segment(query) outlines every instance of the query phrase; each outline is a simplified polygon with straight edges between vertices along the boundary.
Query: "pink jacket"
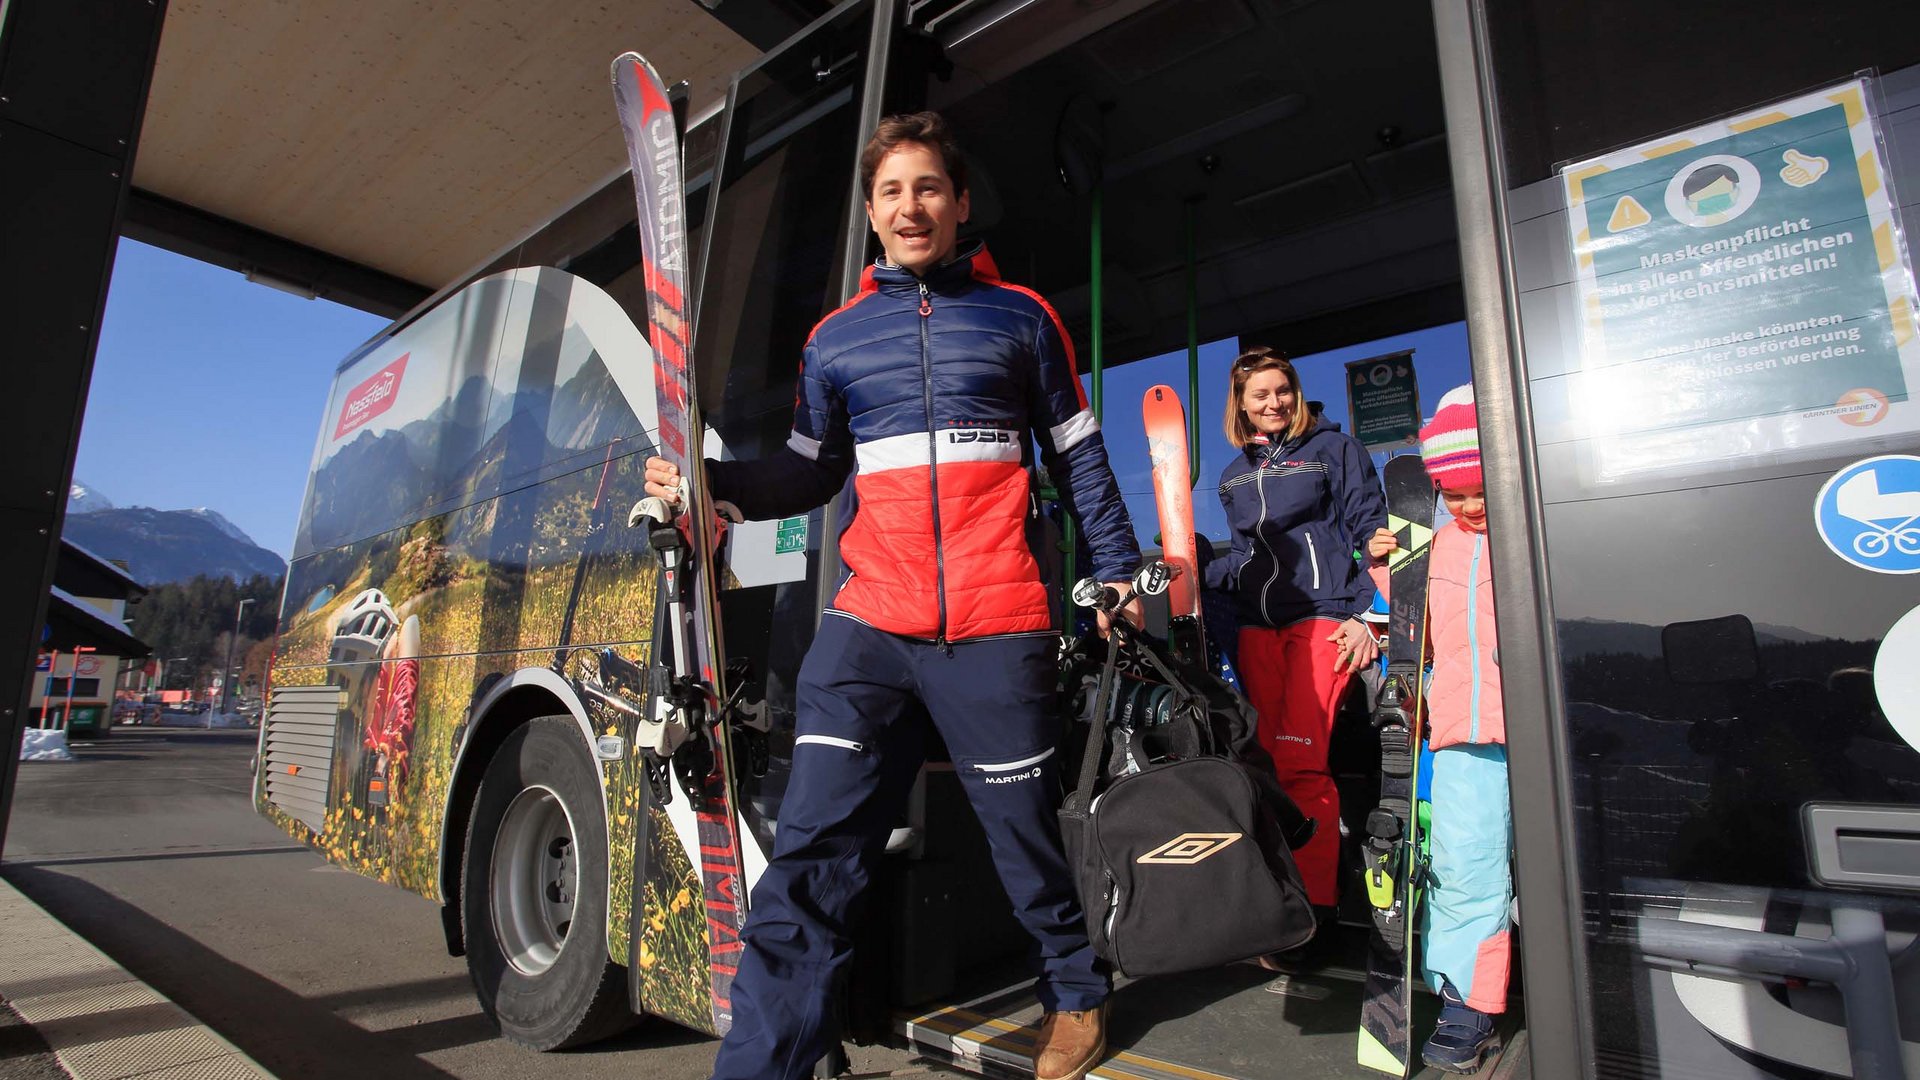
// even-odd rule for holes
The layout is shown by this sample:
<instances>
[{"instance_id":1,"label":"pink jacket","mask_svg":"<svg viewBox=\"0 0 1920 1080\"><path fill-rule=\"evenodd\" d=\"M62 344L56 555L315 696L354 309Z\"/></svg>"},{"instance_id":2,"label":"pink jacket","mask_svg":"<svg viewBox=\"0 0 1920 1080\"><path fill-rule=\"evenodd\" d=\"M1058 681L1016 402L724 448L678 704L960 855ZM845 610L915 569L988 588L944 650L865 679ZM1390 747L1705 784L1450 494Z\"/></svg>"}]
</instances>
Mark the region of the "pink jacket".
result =
<instances>
[{"instance_id":1,"label":"pink jacket","mask_svg":"<svg viewBox=\"0 0 1920 1080\"><path fill-rule=\"evenodd\" d=\"M1467 530L1456 520L1439 529L1433 537L1429 568L1428 632L1433 654L1431 683L1428 692L1428 740L1433 749L1459 744L1504 744L1504 716L1497 651L1490 552L1485 534Z\"/></svg>"}]
</instances>

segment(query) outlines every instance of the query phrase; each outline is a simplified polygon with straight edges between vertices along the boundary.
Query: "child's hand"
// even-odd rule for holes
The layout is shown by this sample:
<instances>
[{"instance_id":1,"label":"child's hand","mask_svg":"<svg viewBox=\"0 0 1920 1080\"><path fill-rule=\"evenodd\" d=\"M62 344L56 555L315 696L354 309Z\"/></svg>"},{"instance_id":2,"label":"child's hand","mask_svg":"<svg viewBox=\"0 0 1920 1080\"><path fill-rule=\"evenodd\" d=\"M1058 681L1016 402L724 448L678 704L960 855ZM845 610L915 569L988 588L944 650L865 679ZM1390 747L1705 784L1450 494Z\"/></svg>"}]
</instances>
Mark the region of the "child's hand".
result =
<instances>
[{"instance_id":1,"label":"child's hand","mask_svg":"<svg viewBox=\"0 0 1920 1080\"><path fill-rule=\"evenodd\" d=\"M1370 557L1377 560L1385 558L1398 549L1397 539L1391 531L1383 527L1377 529L1368 542L1367 549Z\"/></svg>"}]
</instances>

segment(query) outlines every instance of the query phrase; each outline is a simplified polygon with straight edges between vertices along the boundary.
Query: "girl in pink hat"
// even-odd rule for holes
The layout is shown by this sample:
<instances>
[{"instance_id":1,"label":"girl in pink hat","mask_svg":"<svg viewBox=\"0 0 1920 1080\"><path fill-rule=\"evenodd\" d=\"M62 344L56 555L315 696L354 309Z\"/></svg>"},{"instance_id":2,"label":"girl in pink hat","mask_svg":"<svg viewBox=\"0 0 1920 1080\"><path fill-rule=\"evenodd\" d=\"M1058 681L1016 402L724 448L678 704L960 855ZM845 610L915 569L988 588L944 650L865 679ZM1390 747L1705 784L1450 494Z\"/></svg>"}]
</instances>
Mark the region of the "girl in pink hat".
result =
<instances>
[{"instance_id":1,"label":"girl in pink hat","mask_svg":"<svg viewBox=\"0 0 1920 1080\"><path fill-rule=\"evenodd\" d=\"M1429 564L1428 634L1434 663L1426 699L1431 760L1431 868L1424 891L1422 969L1444 1003L1436 1029L1423 1048L1424 1062L1447 1072L1472 1073L1496 1043L1493 1014L1504 1012L1508 990L1511 826L1501 691L1484 487L1472 387L1449 391L1420 435L1422 456L1453 520L1434 533Z\"/></svg>"}]
</instances>

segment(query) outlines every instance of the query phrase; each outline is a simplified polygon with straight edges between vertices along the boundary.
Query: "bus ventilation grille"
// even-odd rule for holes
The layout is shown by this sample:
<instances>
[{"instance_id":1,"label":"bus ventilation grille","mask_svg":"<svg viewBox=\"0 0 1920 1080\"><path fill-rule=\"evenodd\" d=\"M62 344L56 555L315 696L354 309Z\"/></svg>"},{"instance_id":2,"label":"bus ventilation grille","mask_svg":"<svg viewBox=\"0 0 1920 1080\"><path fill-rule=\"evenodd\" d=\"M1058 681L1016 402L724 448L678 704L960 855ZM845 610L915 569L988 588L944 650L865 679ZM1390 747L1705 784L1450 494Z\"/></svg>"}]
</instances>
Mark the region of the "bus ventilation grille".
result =
<instances>
[{"instance_id":1,"label":"bus ventilation grille","mask_svg":"<svg viewBox=\"0 0 1920 1080\"><path fill-rule=\"evenodd\" d=\"M265 722L264 743L264 776L267 801L318 832L323 826L328 796L337 721L345 703L345 693L337 685L274 687Z\"/></svg>"}]
</instances>

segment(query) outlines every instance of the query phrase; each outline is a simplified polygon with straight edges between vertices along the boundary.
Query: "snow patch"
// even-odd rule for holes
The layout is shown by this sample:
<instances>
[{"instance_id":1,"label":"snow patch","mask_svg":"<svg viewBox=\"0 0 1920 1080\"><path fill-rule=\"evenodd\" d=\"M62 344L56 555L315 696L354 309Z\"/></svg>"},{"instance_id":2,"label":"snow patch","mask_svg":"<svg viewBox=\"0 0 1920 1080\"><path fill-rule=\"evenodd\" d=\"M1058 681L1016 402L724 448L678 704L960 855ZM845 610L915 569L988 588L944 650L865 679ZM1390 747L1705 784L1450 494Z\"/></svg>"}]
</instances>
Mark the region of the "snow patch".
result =
<instances>
[{"instance_id":1,"label":"snow patch","mask_svg":"<svg viewBox=\"0 0 1920 1080\"><path fill-rule=\"evenodd\" d=\"M113 509L117 506L104 495L80 482L75 482L70 485L69 499L67 510L68 514L81 514Z\"/></svg>"},{"instance_id":2,"label":"snow patch","mask_svg":"<svg viewBox=\"0 0 1920 1080\"><path fill-rule=\"evenodd\" d=\"M24 733L20 761L71 761L76 759L67 746L66 731L57 729L39 729L29 728Z\"/></svg>"},{"instance_id":3,"label":"snow patch","mask_svg":"<svg viewBox=\"0 0 1920 1080\"><path fill-rule=\"evenodd\" d=\"M252 546L259 546L251 537L216 511L206 507L198 507L184 512L200 517L207 521L224 534L232 538Z\"/></svg>"}]
</instances>

